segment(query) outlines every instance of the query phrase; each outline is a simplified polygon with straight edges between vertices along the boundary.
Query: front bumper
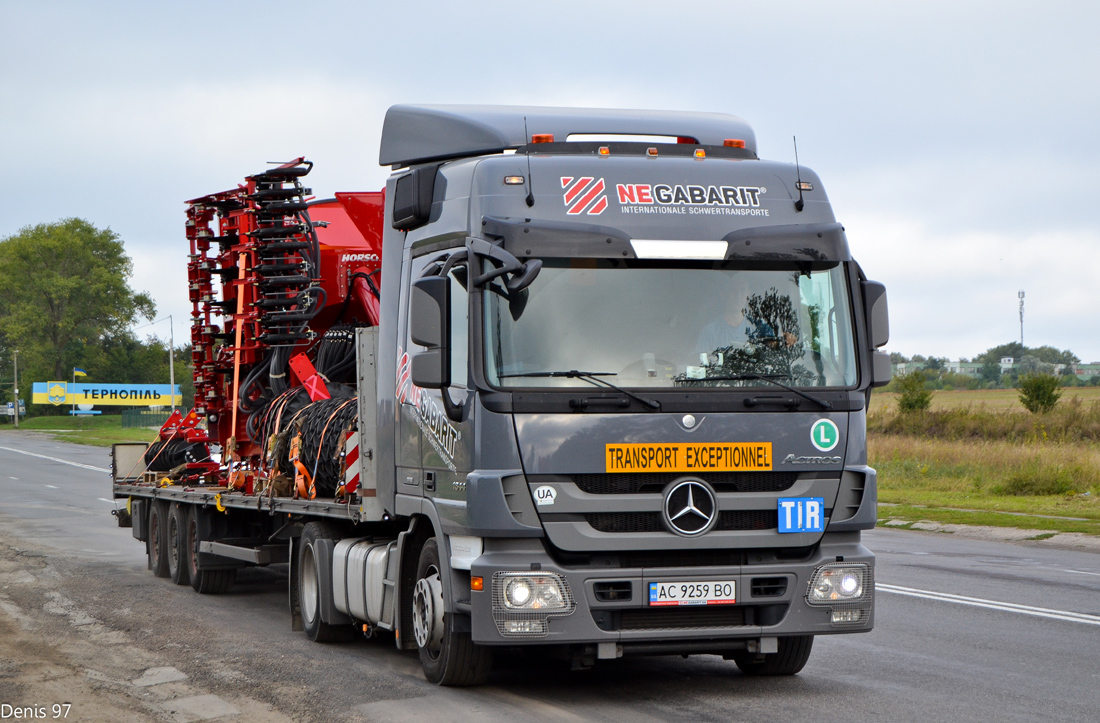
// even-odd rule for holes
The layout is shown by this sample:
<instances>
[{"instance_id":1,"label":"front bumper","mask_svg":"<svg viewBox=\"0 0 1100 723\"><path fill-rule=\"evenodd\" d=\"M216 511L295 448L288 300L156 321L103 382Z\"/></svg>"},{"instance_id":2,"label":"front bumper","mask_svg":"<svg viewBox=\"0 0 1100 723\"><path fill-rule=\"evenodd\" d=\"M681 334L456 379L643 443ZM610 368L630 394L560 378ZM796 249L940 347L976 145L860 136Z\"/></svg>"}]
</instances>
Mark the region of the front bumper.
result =
<instances>
[{"instance_id":1,"label":"front bumper","mask_svg":"<svg viewBox=\"0 0 1100 723\"><path fill-rule=\"evenodd\" d=\"M619 655L634 652L719 652L746 647L750 641L773 637L866 632L873 628L874 555L860 544L858 533L826 533L812 554L797 561L778 561L748 551L745 564L733 566L615 567L612 558L592 558L588 565L572 567L555 561L536 540L497 541L472 564L471 575L483 577L485 590L471 593L472 640L483 645L582 644L612 645ZM574 605L570 612L550 611L543 626L526 627L526 632L505 632L498 600L495 617L492 586L495 573L523 571L533 575L554 575L565 581ZM811 605L807 602L808 583L815 569L840 560L867 565L867 578L857 622L833 623L831 610L852 609L852 603ZM736 580L736 603L731 605L706 605L653 607L648 605L649 582L661 581L703 582Z\"/></svg>"}]
</instances>

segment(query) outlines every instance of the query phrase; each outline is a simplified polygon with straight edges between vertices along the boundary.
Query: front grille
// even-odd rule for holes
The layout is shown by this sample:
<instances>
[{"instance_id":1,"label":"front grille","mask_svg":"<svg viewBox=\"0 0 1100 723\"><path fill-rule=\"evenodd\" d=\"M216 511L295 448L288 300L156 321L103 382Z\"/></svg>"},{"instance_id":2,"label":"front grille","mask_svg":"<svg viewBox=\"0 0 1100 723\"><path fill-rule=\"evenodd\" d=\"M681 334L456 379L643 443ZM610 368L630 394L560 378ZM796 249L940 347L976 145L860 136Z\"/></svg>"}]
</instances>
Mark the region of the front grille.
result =
<instances>
[{"instance_id":1,"label":"front grille","mask_svg":"<svg viewBox=\"0 0 1100 723\"><path fill-rule=\"evenodd\" d=\"M721 530L761 530L778 528L778 514L776 509L768 510L722 511L714 529Z\"/></svg>"},{"instance_id":2,"label":"front grille","mask_svg":"<svg viewBox=\"0 0 1100 723\"><path fill-rule=\"evenodd\" d=\"M623 513L593 513L584 515L587 522L597 531L607 533L652 532L665 531L660 512L625 512ZM713 529L726 531L737 530L757 530L776 529L778 525L777 510L737 510L720 512L718 521Z\"/></svg>"},{"instance_id":3,"label":"front grille","mask_svg":"<svg viewBox=\"0 0 1100 723\"><path fill-rule=\"evenodd\" d=\"M573 481L582 491L592 494L623 494L660 493L671 482L686 475L669 473L628 474L581 474L572 476ZM798 480L798 472L718 472L698 475L718 492L777 492L789 489Z\"/></svg>"},{"instance_id":4,"label":"front grille","mask_svg":"<svg viewBox=\"0 0 1100 723\"><path fill-rule=\"evenodd\" d=\"M635 512L633 513L596 513L583 515L587 522L597 531L607 533L651 532L664 531L660 512Z\"/></svg>"},{"instance_id":5,"label":"front grille","mask_svg":"<svg viewBox=\"0 0 1100 723\"><path fill-rule=\"evenodd\" d=\"M621 611L620 630L688 629L745 626L744 606L685 606L678 607L629 609Z\"/></svg>"}]
</instances>

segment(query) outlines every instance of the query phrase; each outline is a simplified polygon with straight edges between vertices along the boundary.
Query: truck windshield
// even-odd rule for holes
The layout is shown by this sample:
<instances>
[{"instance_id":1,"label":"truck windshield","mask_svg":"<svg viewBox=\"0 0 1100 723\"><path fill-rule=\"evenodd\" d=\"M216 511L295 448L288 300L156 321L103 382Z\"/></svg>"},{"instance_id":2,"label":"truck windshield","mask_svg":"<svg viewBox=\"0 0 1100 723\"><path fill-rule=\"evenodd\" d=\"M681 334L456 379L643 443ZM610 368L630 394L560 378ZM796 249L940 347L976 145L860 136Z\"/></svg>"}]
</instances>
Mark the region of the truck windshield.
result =
<instances>
[{"instance_id":1,"label":"truck windshield","mask_svg":"<svg viewBox=\"0 0 1100 723\"><path fill-rule=\"evenodd\" d=\"M485 291L486 369L489 382L496 387L546 388L587 386L581 378L590 374L622 387L670 388L767 386L764 376L798 387L853 387L856 380L852 323L844 268L839 265L816 271L739 269L726 262L692 262L601 259L550 259L522 297L509 298L499 285Z\"/></svg>"}]
</instances>

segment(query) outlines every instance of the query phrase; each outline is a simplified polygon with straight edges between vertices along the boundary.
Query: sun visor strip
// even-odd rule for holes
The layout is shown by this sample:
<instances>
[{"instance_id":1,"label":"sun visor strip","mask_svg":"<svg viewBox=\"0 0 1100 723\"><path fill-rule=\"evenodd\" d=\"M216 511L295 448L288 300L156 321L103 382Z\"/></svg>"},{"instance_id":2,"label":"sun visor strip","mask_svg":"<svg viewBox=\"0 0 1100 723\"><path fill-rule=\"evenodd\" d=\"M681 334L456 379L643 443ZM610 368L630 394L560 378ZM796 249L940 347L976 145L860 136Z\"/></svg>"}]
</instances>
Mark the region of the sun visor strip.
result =
<instances>
[{"instance_id":1,"label":"sun visor strip","mask_svg":"<svg viewBox=\"0 0 1100 723\"><path fill-rule=\"evenodd\" d=\"M771 261L786 262L839 262L852 260L843 226L838 223L790 225L755 227L731 232L722 238L728 243L726 258L732 260L767 262Z\"/></svg>"},{"instance_id":2,"label":"sun visor strip","mask_svg":"<svg viewBox=\"0 0 1100 723\"><path fill-rule=\"evenodd\" d=\"M601 225L537 220L500 218L485 216L482 221L482 234L491 240L502 239L505 249L520 259L532 257L585 258L636 258L630 237L619 230Z\"/></svg>"},{"instance_id":3,"label":"sun visor strip","mask_svg":"<svg viewBox=\"0 0 1100 723\"><path fill-rule=\"evenodd\" d=\"M534 257L555 258L637 258L629 236L619 229L602 225L531 219L518 219L484 216L482 220L482 234L491 241L503 242L504 248L519 259ZM830 264L852 260L843 226L838 223L752 227L731 232L721 239L727 243L726 259L739 261L819 263Z\"/></svg>"}]
</instances>

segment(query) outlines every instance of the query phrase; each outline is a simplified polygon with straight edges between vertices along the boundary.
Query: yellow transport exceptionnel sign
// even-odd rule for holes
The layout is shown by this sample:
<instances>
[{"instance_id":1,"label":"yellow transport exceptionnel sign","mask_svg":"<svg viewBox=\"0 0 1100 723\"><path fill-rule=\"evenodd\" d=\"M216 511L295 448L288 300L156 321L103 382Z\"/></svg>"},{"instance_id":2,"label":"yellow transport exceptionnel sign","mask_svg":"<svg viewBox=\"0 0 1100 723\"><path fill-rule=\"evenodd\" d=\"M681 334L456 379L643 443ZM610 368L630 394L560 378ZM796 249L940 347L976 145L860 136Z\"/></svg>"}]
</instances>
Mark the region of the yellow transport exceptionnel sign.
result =
<instances>
[{"instance_id":1,"label":"yellow transport exceptionnel sign","mask_svg":"<svg viewBox=\"0 0 1100 723\"><path fill-rule=\"evenodd\" d=\"M606 473L643 472L686 472L693 473L723 471L772 471L772 446L770 442L734 443L720 443L615 444L606 444Z\"/></svg>"}]
</instances>

